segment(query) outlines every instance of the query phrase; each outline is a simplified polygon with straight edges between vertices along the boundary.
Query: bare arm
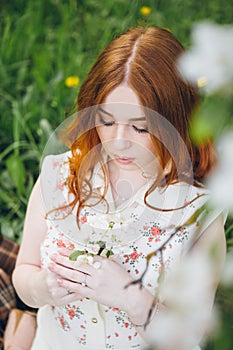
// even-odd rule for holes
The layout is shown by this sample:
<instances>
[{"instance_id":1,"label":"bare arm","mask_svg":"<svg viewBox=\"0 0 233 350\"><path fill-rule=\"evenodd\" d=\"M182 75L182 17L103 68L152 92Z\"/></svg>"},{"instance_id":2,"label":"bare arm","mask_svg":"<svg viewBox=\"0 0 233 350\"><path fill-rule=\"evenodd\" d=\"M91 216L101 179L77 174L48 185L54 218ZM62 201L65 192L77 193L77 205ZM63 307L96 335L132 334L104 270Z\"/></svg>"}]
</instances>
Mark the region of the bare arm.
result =
<instances>
[{"instance_id":1,"label":"bare arm","mask_svg":"<svg viewBox=\"0 0 233 350\"><path fill-rule=\"evenodd\" d=\"M27 304L33 307L39 307L46 304L57 305L62 305L78 299L77 294L67 295L67 290L59 286L57 282L58 276L54 273L41 267L40 246L45 237L47 230L47 226L45 218L46 211L45 211L40 184L40 177L36 183L31 194L29 201L25 220L23 236L21 245L13 274L13 283L16 290L21 299Z\"/></svg>"},{"instance_id":2,"label":"bare arm","mask_svg":"<svg viewBox=\"0 0 233 350\"><path fill-rule=\"evenodd\" d=\"M29 201L25 220L23 236L21 245L16 263L16 266L13 275L13 282L17 292L23 301L27 304L34 307L41 306L42 302L35 302L38 298L36 294L38 281L41 270L40 251L40 245L45 236L46 231L45 212L43 206L43 202L40 187L40 177L36 183L32 191Z\"/></svg>"}]
</instances>

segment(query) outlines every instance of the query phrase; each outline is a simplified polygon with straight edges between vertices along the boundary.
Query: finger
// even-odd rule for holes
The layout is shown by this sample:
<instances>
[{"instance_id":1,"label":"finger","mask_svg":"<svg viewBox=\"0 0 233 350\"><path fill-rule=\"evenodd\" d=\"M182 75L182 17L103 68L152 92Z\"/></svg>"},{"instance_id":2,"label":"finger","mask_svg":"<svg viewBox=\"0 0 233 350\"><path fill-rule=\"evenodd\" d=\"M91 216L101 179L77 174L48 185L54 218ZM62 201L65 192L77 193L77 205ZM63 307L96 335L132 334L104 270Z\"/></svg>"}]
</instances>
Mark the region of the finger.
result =
<instances>
[{"instance_id":1,"label":"finger","mask_svg":"<svg viewBox=\"0 0 233 350\"><path fill-rule=\"evenodd\" d=\"M55 273L61 277L68 280L79 283L83 283L85 280L87 275L84 273L77 270L71 269L55 263L50 263L48 267L50 271L54 272Z\"/></svg>"},{"instance_id":2,"label":"finger","mask_svg":"<svg viewBox=\"0 0 233 350\"><path fill-rule=\"evenodd\" d=\"M65 297L63 299L66 301L65 304L66 305L71 302L77 301L83 299L83 295L79 294L81 293L70 292L68 293L67 293Z\"/></svg>"},{"instance_id":3,"label":"finger","mask_svg":"<svg viewBox=\"0 0 233 350\"><path fill-rule=\"evenodd\" d=\"M75 299L76 298L81 298L81 296L77 293L66 288L60 286L60 283L57 283L57 287L56 290L54 290L52 294L54 299L61 299L66 298L64 299L69 299L70 301Z\"/></svg>"},{"instance_id":4,"label":"finger","mask_svg":"<svg viewBox=\"0 0 233 350\"><path fill-rule=\"evenodd\" d=\"M74 250L75 249L65 248L58 248L58 253L63 256L68 257L71 255Z\"/></svg>"},{"instance_id":5,"label":"finger","mask_svg":"<svg viewBox=\"0 0 233 350\"><path fill-rule=\"evenodd\" d=\"M90 285L86 284L85 286L81 284L75 283L74 282L63 279L59 279L58 281L59 285L69 291L69 292L71 296L73 292L76 295L80 296L80 298L87 297L91 298L93 295L93 291ZM88 280L87 283L89 283Z\"/></svg>"},{"instance_id":6,"label":"finger","mask_svg":"<svg viewBox=\"0 0 233 350\"><path fill-rule=\"evenodd\" d=\"M80 262L75 262L75 268L79 269L78 270L83 272L91 276L93 276L98 272L95 270L99 270L105 268L105 266L110 264L113 262L110 262L108 258L98 256L94 256L92 264L84 264Z\"/></svg>"},{"instance_id":7,"label":"finger","mask_svg":"<svg viewBox=\"0 0 233 350\"><path fill-rule=\"evenodd\" d=\"M54 297L58 298L62 298L68 295L69 294L71 293L66 289L62 287L58 286L58 288L56 288L56 292L54 293L53 294Z\"/></svg>"},{"instance_id":8,"label":"finger","mask_svg":"<svg viewBox=\"0 0 233 350\"><path fill-rule=\"evenodd\" d=\"M82 264L81 262L75 261L69 261L67 257L62 257L61 255L57 254L53 254L51 257L52 262L49 265L49 270L57 274L58 274L66 279L69 279L79 283L82 283L84 279L83 274L87 274L92 275L97 271L91 265L87 264Z\"/></svg>"},{"instance_id":9,"label":"finger","mask_svg":"<svg viewBox=\"0 0 233 350\"><path fill-rule=\"evenodd\" d=\"M91 271L93 270L88 268L91 266L91 265L87 263L83 264L82 262L69 260L70 259L66 257L68 256L63 256L60 254L53 254L50 259L58 265L71 269L77 270L84 273L90 273L87 271Z\"/></svg>"},{"instance_id":10,"label":"finger","mask_svg":"<svg viewBox=\"0 0 233 350\"><path fill-rule=\"evenodd\" d=\"M66 305L72 302L73 302L83 299L83 295L69 291L66 290L66 294L57 301L58 306L59 305Z\"/></svg>"},{"instance_id":11,"label":"finger","mask_svg":"<svg viewBox=\"0 0 233 350\"><path fill-rule=\"evenodd\" d=\"M63 300L65 297L66 301L68 299L70 301L72 301L78 298L81 299L83 296L76 292L72 291L69 289L64 289L63 287L59 287L64 290L64 292L62 296Z\"/></svg>"},{"instance_id":12,"label":"finger","mask_svg":"<svg viewBox=\"0 0 233 350\"><path fill-rule=\"evenodd\" d=\"M71 268L73 267L73 261L69 260L70 259L66 256L60 254L54 253L56 254L52 254L50 258L52 261L57 263L58 264Z\"/></svg>"},{"instance_id":13,"label":"finger","mask_svg":"<svg viewBox=\"0 0 233 350\"><path fill-rule=\"evenodd\" d=\"M113 267L117 265L119 266L119 263L118 263L113 259L108 258L99 256L94 256L94 261L93 266L97 269L104 269Z\"/></svg>"}]
</instances>

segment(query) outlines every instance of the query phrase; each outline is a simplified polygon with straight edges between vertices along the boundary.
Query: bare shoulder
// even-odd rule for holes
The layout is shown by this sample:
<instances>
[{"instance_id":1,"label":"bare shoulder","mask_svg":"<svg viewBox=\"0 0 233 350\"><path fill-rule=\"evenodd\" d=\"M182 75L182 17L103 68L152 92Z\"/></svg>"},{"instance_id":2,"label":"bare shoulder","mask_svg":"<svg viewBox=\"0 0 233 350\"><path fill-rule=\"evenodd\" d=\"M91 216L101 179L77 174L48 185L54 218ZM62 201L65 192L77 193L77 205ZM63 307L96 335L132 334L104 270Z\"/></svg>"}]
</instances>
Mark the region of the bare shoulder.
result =
<instances>
[{"instance_id":1,"label":"bare shoulder","mask_svg":"<svg viewBox=\"0 0 233 350\"><path fill-rule=\"evenodd\" d=\"M207 245L214 243L214 242L223 244L225 247L226 243L225 234L224 223L223 214L219 214L210 224L205 230L199 239L196 244L201 245Z\"/></svg>"},{"instance_id":2,"label":"bare shoulder","mask_svg":"<svg viewBox=\"0 0 233 350\"><path fill-rule=\"evenodd\" d=\"M195 251L197 250L201 252L205 252L213 255L216 265L219 270L220 274L224 265L226 254L226 241L224 225L224 221L223 214L219 214L210 224L205 230L200 237L196 242L192 249Z\"/></svg>"}]
</instances>

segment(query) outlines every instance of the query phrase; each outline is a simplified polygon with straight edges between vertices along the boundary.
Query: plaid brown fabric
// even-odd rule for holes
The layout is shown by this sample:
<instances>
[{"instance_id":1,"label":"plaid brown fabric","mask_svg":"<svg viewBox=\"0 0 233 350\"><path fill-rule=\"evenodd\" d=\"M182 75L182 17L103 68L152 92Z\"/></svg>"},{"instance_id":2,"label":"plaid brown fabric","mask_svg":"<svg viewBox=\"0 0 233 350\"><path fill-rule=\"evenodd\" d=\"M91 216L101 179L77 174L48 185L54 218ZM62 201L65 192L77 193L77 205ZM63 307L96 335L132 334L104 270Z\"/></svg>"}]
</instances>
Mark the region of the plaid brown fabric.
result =
<instances>
[{"instance_id":1,"label":"plaid brown fabric","mask_svg":"<svg viewBox=\"0 0 233 350\"><path fill-rule=\"evenodd\" d=\"M16 293L13 287L11 277L14 269L18 251L19 249L19 245L6 237L4 237L0 232L0 350L4 349L3 348L3 335L4 331L7 321L9 313L12 308L16 307L22 310L28 310L34 312L38 310L28 306L23 303Z\"/></svg>"},{"instance_id":2,"label":"plaid brown fabric","mask_svg":"<svg viewBox=\"0 0 233 350\"><path fill-rule=\"evenodd\" d=\"M11 276L12 273L14 268L17 255L19 249L19 245L16 243L5 237L1 234L0 235L0 268L5 271L8 276Z\"/></svg>"},{"instance_id":3,"label":"plaid brown fabric","mask_svg":"<svg viewBox=\"0 0 233 350\"><path fill-rule=\"evenodd\" d=\"M13 286L12 287L11 281L9 277L5 272L4 270L0 269L0 336L3 336L4 331L8 317L9 313L12 308L16 306L16 297Z\"/></svg>"},{"instance_id":4,"label":"plaid brown fabric","mask_svg":"<svg viewBox=\"0 0 233 350\"><path fill-rule=\"evenodd\" d=\"M3 333L5 328L8 316L11 309L16 306L17 301L13 286L12 287L11 277L15 264L16 259L19 248L18 244L5 237L0 234L0 350L2 347L2 342L1 338L3 337Z\"/></svg>"}]
</instances>

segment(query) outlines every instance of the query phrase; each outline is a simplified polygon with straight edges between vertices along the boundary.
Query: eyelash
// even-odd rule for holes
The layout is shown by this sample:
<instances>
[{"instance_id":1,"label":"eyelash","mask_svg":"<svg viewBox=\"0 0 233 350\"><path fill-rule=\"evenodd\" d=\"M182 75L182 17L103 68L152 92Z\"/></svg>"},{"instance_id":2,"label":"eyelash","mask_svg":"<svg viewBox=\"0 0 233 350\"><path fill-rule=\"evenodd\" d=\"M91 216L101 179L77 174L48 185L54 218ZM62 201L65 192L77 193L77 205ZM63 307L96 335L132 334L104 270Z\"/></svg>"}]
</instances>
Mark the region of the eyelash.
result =
<instances>
[{"instance_id":1,"label":"eyelash","mask_svg":"<svg viewBox=\"0 0 233 350\"><path fill-rule=\"evenodd\" d=\"M100 117L99 119L100 123L104 125L105 126L113 126L114 124L114 122L109 122L103 121L105 120Z\"/></svg>"},{"instance_id":2,"label":"eyelash","mask_svg":"<svg viewBox=\"0 0 233 350\"><path fill-rule=\"evenodd\" d=\"M146 129L140 129L133 125L132 124L133 129L138 133L148 133L148 130Z\"/></svg>"},{"instance_id":3,"label":"eyelash","mask_svg":"<svg viewBox=\"0 0 233 350\"><path fill-rule=\"evenodd\" d=\"M104 119L100 117L99 119L100 123L107 127L113 126L116 123L114 122L108 122L104 121ZM138 133L140 134L143 133L148 133L148 130L146 129L140 129L133 125L132 124L133 129Z\"/></svg>"}]
</instances>

